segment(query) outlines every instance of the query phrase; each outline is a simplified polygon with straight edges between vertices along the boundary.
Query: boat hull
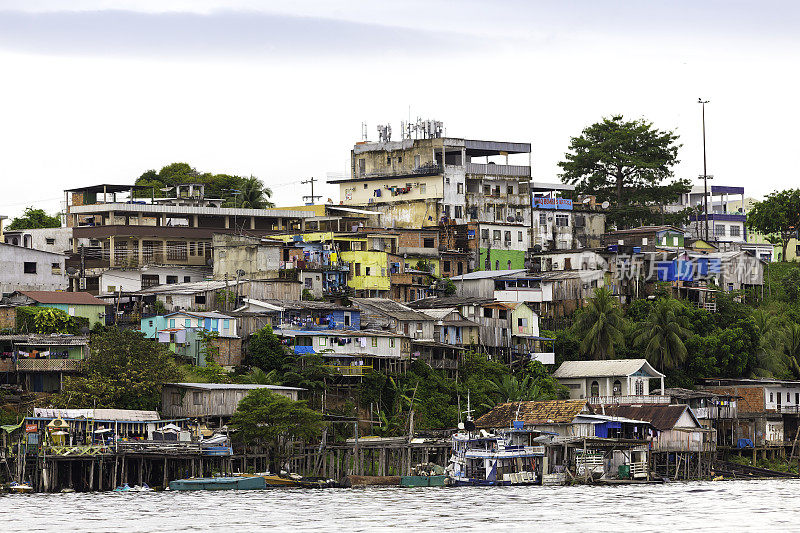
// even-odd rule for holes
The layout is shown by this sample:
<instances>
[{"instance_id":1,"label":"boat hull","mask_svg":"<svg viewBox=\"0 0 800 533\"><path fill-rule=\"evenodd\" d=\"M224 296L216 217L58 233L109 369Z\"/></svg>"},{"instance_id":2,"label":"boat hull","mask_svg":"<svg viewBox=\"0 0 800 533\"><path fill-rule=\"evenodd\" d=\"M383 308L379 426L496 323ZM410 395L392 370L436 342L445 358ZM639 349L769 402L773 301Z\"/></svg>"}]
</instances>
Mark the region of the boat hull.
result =
<instances>
[{"instance_id":1,"label":"boat hull","mask_svg":"<svg viewBox=\"0 0 800 533\"><path fill-rule=\"evenodd\" d=\"M236 477L198 478L193 478L170 481L169 486L170 490L182 491L205 490L252 490L267 489L267 484L265 478L261 476L238 476Z\"/></svg>"},{"instance_id":2,"label":"boat hull","mask_svg":"<svg viewBox=\"0 0 800 533\"><path fill-rule=\"evenodd\" d=\"M410 476L401 476L400 482L400 486L408 488L419 487L440 487L445 486L445 480L447 476L443 475L421 476L412 475Z\"/></svg>"}]
</instances>

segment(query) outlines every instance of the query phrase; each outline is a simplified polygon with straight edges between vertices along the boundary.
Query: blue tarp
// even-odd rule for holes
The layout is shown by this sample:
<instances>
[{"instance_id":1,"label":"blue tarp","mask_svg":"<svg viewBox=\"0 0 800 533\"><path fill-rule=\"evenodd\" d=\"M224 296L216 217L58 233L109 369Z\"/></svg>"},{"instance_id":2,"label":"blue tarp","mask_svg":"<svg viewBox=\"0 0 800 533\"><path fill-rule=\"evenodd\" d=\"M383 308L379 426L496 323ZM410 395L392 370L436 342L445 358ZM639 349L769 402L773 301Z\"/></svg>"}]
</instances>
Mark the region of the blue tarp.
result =
<instances>
[{"instance_id":1,"label":"blue tarp","mask_svg":"<svg viewBox=\"0 0 800 533\"><path fill-rule=\"evenodd\" d=\"M295 354L302 355L315 353L314 350L312 346L294 346L294 350Z\"/></svg>"},{"instance_id":2,"label":"blue tarp","mask_svg":"<svg viewBox=\"0 0 800 533\"><path fill-rule=\"evenodd\" d=\"M750 448L754 447L751 439L741 438L739 439L738 440L737 447L740 448Z\"/></svg>"}]
</instances>

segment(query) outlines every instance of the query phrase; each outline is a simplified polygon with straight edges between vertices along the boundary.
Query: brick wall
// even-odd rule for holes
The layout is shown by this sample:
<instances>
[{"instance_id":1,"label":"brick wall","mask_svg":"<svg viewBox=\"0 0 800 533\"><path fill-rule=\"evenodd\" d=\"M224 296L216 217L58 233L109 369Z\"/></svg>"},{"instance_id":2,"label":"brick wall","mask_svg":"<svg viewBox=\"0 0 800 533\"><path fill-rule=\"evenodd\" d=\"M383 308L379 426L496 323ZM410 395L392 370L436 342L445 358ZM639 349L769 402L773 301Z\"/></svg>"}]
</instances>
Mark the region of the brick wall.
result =
<instances>
[{"instance_id":1,"label":"brick wall","mask_svg":"<svg viewBox=\"0 0 800 533\"><path fill-rule=\"evenodd\" d=\"M16 326L16 307L4 307L0 309L0 329L14 329Z\"/></svg>"},{"instance_id":2,"label":"brick wall","mask_svg":"<svg viewBox=\"0 0 800 533\"><path fill-rule=\"evenodd\" d=\"M223 366L239 366L242 362L242 340L239 338L230 338L218 337L212 342L219 350L219 356L215 358L215 362Z\"/></svg>"}]
</instances>

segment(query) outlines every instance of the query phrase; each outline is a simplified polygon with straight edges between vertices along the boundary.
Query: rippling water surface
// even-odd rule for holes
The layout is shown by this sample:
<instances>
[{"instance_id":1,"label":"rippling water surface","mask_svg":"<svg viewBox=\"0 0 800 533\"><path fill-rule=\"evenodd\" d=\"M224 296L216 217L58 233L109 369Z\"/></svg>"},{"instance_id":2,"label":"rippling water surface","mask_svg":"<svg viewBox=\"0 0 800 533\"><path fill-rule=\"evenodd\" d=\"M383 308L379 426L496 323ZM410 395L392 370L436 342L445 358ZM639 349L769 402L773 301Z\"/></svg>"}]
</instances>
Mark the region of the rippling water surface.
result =
<instances>
[{"instance_id":1,"label":"rippling water surface","mask_svg":"<svg viewBox=\"0 0 800 533\"><path fill-rule=\"evenodd\" d=\"M795 504L800 490L800 480L676 483L652 486L582 487L421 488L417 489L389 488L196 492L0 495L0 532L13 531L105 532L208 531L243 532L261 530L298 531L369 531L387 529L413 530L576 531L637 531L691 530L722 531L761 530L777 531L800 530L800 511Z\"/></svg>"}]
</instances>

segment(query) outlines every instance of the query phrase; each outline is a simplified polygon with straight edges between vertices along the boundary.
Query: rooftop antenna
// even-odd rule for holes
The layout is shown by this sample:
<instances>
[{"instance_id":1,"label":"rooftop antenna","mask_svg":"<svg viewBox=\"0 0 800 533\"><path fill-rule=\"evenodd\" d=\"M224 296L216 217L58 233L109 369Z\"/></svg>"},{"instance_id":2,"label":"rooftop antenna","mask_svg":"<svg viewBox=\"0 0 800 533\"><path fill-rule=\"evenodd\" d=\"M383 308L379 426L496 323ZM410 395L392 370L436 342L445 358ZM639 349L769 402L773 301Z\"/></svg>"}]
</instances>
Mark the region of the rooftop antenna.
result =
<instances>
[{"instance_id":1,"label":"rooftop antenna","mask_svg":"<svg viewBox=\"0 0 800 533\"><path fill-rule=\"evenodd\" d=\"M468 390L467 404L467 408L464 412L466 416L466 421L472 421L472 414L474 410L470 408L470 391Z\"/></svg>"},{"instance_id":2,"label":"rooftop antenna","mask_svg":"<svg viewBox=\"0 0 800 533\"><path fill-rule=\"evenodd\" d=\"M367 125L366 121L363 121L361 125L361 133L362 141L368 141Z\"/></svg>"}]
</instances>

